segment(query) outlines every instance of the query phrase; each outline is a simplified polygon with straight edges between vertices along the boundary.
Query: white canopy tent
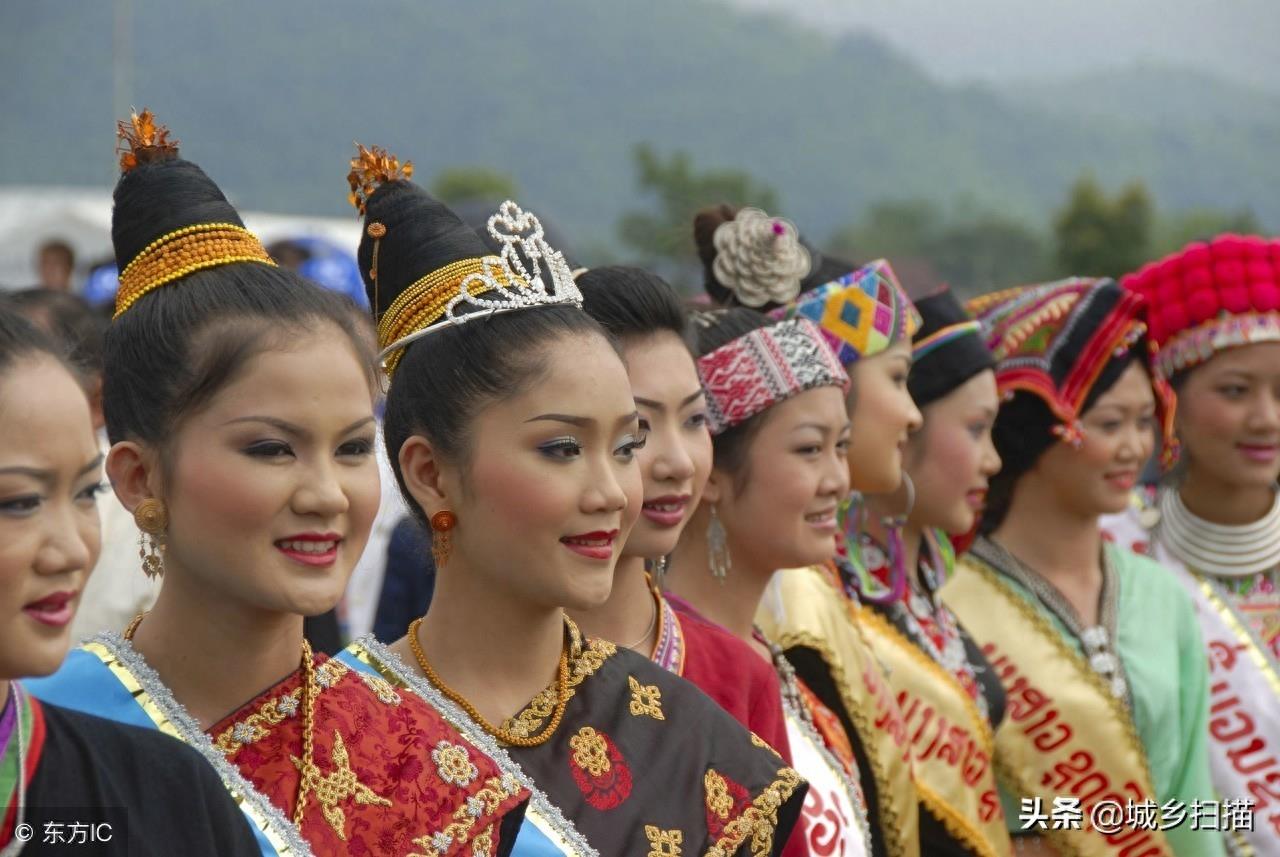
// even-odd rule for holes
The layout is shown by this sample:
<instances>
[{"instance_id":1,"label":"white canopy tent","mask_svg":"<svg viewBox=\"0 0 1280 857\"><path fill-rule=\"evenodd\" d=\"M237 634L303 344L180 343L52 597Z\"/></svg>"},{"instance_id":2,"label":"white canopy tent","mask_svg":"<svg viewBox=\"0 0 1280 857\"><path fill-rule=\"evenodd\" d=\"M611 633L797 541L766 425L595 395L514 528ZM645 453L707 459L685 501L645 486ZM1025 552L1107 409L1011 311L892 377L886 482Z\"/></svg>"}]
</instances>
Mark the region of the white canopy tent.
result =
<instances>
[{"instance_id":1,"label":"white canopy tent","mask_svg":"<svg viewBox=\"0 0 1280 857\"><path fill-rule=\"evenodd\" d=\"M35 255L42 244L52 239L60 239L71 245L76 255L76 283L82 281L89 268L110 259L112 255L110 231L112 202L110 189L24 186L2 186L0 190L0 289L21 288L37 284ZM267 244L280 239L309 237L326 239L354 254L360 238L360 224L353 211L351 218L312 217L254 212L241 212L245 225Z\"/></svg>"}]
</instances>

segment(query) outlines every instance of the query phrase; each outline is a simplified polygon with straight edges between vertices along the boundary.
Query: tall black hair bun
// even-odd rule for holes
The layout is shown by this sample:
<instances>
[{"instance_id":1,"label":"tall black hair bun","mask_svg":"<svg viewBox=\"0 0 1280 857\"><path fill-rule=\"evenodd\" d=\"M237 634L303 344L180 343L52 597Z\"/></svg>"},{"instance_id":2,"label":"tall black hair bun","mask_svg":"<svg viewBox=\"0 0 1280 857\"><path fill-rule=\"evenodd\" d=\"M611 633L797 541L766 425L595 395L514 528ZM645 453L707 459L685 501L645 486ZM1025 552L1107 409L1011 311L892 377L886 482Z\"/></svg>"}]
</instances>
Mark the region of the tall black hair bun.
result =
<instances>
[{"instance_id":1,"label":"tall black hair bun","mask_svg":"<svg viewBox=\"0 0 1280 857\"><path fill-rule=\"evenodd\" d=\"M112 239L118 266L122 269L155 240L174 231L197 224L228 223L243 227L243 221L217 185L200 167L179 157L177 140L170 140L168 128L156 121L150 111L145 110L140 114L133 114L129 122L121 121L116 128L120 141L122 175L115 188L112 224Z\"/></svg>"}]
</instances>

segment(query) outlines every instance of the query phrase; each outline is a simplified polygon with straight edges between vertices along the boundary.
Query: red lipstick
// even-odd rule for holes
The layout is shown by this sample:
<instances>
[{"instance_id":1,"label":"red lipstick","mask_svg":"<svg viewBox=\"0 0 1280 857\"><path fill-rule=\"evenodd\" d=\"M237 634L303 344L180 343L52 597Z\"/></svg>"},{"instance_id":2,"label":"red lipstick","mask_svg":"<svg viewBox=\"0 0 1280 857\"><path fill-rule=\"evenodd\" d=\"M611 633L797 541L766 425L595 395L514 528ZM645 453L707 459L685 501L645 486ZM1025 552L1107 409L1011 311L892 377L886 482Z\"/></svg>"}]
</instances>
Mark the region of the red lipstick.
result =
<instances>
[{"instance_id":1,"label":"red lipstick","mask_svg":"<svg viewBox=\"0 0 1280 857\"><path fill-rule=\"evenodd\" d=\"M576 535L561 537L560 542L570 550L582 556L595 560L609 560L613 557L614 543L619 533L618 529L609 531L595 531Z\"/></svg>"},{"instance_id":2,"label":"red lipstick","mask_svg":"<svg viewBox=\"0 0 1280 857\"><path fill-rule=\"evenodd\" d=\"M344 539L337 533L300 533L278 540L274 543L277 549L290 559L301 564L313 567L329 567L336 561L338 547Z\"/></svg>"},{"instance_id":3,"label":"red lipstick","mask_svg":"<svg viewBox=\"0 0 1280 857\"><path fill-rule=\"evenodd\" d=\"M62 591L53 593L37 601L29 603L23 607L23 612L38 622L53 627L63 627L70 623L75 613L74 601L78 593L74 591Z\"/></svg>"}]
</instances>

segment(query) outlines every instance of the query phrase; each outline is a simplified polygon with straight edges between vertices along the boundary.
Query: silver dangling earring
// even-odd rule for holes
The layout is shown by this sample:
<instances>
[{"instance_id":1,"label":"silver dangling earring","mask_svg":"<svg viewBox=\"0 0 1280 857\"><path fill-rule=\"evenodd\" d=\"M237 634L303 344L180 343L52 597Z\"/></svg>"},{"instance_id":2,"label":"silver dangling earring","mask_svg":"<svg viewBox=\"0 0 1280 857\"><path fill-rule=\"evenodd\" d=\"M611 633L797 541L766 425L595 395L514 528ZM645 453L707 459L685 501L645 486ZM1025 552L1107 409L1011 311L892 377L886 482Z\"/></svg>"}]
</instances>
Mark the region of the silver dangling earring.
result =
<instances>
[{"instance_id":1,"label":"silver dangling earring","mask_svg":"<svg viewBox=\"0 0 1280 857\"><path fill-rule=\"evenodd\" d=\"M711 575L723 585L731 566L731 559L727 545L726 532L718 517L715 505L710 505L711 519L707 533Z\"/></svg>"},{"instance_id":2,"label":"silver dangling earring","mask_svg":"<svg viewBox=\"0 0 1280 857\"><path fill-rule=\"evenodd\" d=\"M665 579L667 568L667 556L661 556L646 561L654 589L660 594L665 591Z\"/></svg>"}]
</instances>

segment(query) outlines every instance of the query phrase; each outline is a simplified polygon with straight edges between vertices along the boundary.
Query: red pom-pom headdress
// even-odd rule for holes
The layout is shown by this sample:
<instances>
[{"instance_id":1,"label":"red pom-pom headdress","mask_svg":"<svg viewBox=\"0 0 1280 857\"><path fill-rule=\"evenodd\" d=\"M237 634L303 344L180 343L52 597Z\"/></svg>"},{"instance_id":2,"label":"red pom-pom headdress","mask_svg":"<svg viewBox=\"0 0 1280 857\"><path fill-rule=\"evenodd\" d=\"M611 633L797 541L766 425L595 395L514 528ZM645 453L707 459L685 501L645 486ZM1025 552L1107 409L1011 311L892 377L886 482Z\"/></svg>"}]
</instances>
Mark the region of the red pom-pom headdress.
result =
<instances>
[{"instance_id":1,"label":"red pom-pom headdress","mask_svg":"<svg viewBox=\"0 0 1280 857\"><path fill-rule=\"evenodd\" d=\"M1252 236L1222 235L1207 243L1196 242L1121 279L1124 287L1146 297L1150 336L1159 347L1155 367L1166 379L1206 361L1220 350L1259 342L1280 341L1280 240Z\"/></svg>"}]
</instances>

